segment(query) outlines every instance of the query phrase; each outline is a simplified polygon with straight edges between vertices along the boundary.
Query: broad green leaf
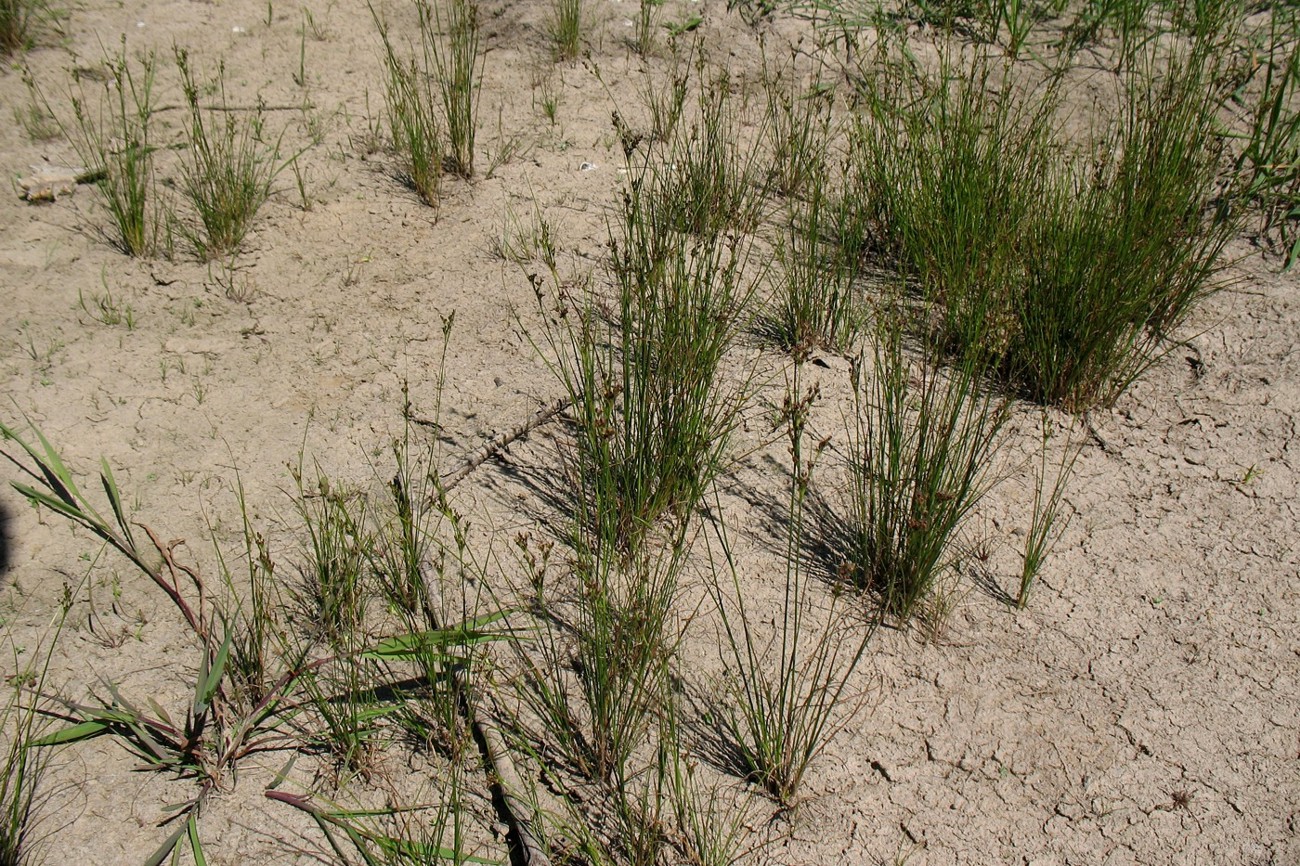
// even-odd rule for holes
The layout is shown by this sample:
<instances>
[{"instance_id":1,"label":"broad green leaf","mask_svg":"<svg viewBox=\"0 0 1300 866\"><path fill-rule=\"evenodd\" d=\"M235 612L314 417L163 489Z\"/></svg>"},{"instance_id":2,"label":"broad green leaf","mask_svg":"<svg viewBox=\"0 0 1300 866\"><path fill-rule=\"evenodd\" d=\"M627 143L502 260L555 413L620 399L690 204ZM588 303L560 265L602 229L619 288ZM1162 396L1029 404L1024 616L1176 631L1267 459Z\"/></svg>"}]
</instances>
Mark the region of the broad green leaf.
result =
<instances>
[{"instance_id":1,"label":"broad green leaf","mask_svg":"<svg viewBox=\"0 0 1300 866\"><path fill-rule=\"evenodd\" d=\"M334 836L329 822L317 812L309 810L309 813L325 837L330 847L341 862L348 862L348 858L338 843Z\"/></svg>"},{"instance_id":2,"label":"broad green leaf","mask_svg":"<svg viewBox=\"0 0 1300 866\"><path fill-rule=\"evenodd\" d=\"M481 630L490 624L506 619L513 611L508 608L464 621L457 628L464 630Z\"/></svg>"},{"instance_id":3,"label":"broad green leaf","mask_svg":"<svg viewBox=\"0 0 1300 866\"><path fill-rule=\"evenodd\" d=\"M151 696L146 699L149 706L157 716L158 720L174 728L174 724L166 710Z\"/></svg>"},{"instance_id":4,"label":"broad green leaf","mask_svg":"<svg viewBox=\"0 0 1300 866\"><path fill-rule=\"evenodd\" d=\"M88 506L85 499L81 494L74 481L71 474L62 461L58 453L38 428L33 429L46 453L46 461L39 461L42 469L48 476L53 473L59 484L52 483L51 487L58 493L68 497L98 520L98 514Z\"/></svg>"},{"instance_id":5,"label":"broad green leaf","mask_svg":"<svg viewBox=\"0 0 1300 866\"><path fill-rule=\"evenodd\" d=\"M280 770L276 774L271 783L267 786L267 790L275 790L285 781L289 773L296 762L298 753L291 754L288 760Z\"/></svg>"},{"instance_id":6,"label":"broad green leaf","mask_svg":"<svg viewBox=\"0 0 1300 866\"><path fill-rule=\"evenodd\" d=\"M80 523L97 532L99 528L84 512L58 498L37 490L29 485L18 482L12 482L12 486L22 495L68 518Z\"/></svg>"},{"instance_id":7,"label":"broad green leaf","mask_svg":"<svg viewBox=\"0 0 1300 866\"><path fill-rule=\"evenodd\" d=\"M457 626L443 629L435 629L395 636L381 641L370 649L362 653L363 658L398 660L412 660L428 656L432 650L451 647L466 647L502 639L508 636L508 631L486 631L485 627L503 619L508 615L508 611L500 611L469 620ZM444 653L433 653L440 657L455 660L459 657Z\"/></svg>"},{"instance_id":8,"label":"broad green leaf","mask_svg":"<svg viewBox=\"0 0 1300 866\"><path fill-rule=\"evenodd\" d=\"M63 744L91 738L105 732L109 729L109 725L100 721L86 721L31 741L28 745L37 747Z\"/></svg>"},{"instance_id":9,"label":"broad green leaf","mask_svg":"<svg viewBox=\"0 0 1300 866\"><path fill-rule=\"evenodd\" d=\"M201 677L195 703L195 717L201 715L207 708L217 691L224 675L224 668L227 662L234 632L228 630L218 651L209 669L206 661L207 657L206 649L204 653L205 667L204 677Z\"/></svg>"},{"instance_id":10,"label":"broad green leaf","mask_svg":"<svg viewBox=\"0 0 1300 866\"><path fill-rule=\"evenodd\" d=\"M434 656L442 660L458 660L459 656L441 650L447 647L464 647L500 639L502 634L492 633L432 630L392 637L382 641L369 650L362 653L362 658L394 660L414 660Z\"/></svg>"}]
</instances>

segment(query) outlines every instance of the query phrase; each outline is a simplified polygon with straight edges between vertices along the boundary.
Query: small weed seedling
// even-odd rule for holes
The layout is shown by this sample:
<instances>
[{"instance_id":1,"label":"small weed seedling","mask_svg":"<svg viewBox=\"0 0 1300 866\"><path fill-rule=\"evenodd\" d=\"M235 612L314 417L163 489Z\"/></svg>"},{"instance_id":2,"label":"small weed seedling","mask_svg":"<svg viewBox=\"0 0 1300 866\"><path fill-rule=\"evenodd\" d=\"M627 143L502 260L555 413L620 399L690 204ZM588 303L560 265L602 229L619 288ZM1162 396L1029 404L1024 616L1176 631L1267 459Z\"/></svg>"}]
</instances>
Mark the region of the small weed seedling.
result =
<instances>
[{"instance_id":1,"label":"small weed seedling","mask_svg":"<svg viewBox=\"0 0 1300 866\"><path fill-rule=\"evenodd\" d=\"M23 129L30 141L43 142L55 140L64 133L57 118L43 98L30 70L24 66L22 73L22 79L28 94L26 105L15 105L13 111L14 119Z\"/></svg>"},{"instance_id":2,"label":"small weed seedling","mask_svg":"<svg viewBox=\"0 0 1300 866\"><path fill-rule=\"evenodd\" d=\"M103 279L105 292L101 295L92 293L88 300L83 292L79 290L78 297L78 308L93 320L109 327L124 325L128 331L134 330L136 322L134 308L129 304L115 298L107 285L106 275Z\"/></svg>"},{"instance_id":3,"label":"small weed seedling","mask_svg":"<svg viewBox=\"0 0 1300 866\"><path fill-rule=\"evenodd\" d=\"M1016 598L1017 608L1024 609L1027 604L1030 592L1053 545L1069 524L1070 514L1063 514L1064 500L1077 458L1082 446L1082 440L1067 435L1060 461L1055 468L1054 476L1049 478L1049 462L1048 455L1053 433L1048 415L1044 410L1041 420L1040 460L1034 474L1034 497L1029 528L1026 534L1020 583Z\"/></svg>"}]
</instances>

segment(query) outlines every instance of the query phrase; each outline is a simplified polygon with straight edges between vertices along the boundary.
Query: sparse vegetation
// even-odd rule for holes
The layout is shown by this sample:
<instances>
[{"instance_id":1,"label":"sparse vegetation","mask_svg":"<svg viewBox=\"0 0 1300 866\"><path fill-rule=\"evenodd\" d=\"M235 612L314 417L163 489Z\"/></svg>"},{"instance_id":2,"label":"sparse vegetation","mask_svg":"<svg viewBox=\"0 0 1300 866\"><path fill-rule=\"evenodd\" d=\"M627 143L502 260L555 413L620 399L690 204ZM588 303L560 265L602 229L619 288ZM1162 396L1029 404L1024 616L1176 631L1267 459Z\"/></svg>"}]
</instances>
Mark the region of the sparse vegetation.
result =
<instances>
[{"instance_id":1,"label":"sparse vegetation","mask_svg":"<svg viewBox=\"0 0 1300 866\"><path fill-rule=\"evenodd\" d=\"M1034 493L1029 527L1026 531L1019 587L1015 600L1017 606L1022 609L1027 605L1031 589L1053 545L1068 524L1072 515L1068 512L1064 497L1082 445L1067 432L1064 445L1060 446L1061 456L1052 473L1049 473L1049 453L1053 444L1054 432L1048 414L1044 412L1041 419L1040 457L1033 475Z\"/></svg>"},{"instance_id":2,"label":"sparse vegetation","mask_svg":"<svg viewBox=\"0 0 1300 866\"><path fill-rule=\"evenodd\" d=\"M547 862L562 866L711 866L845 856L901 862L948 837L902 824L834 840L786 836L797 826L840 833L842 789L921 815L945 772L895 774L892 759L909 752L998 786L1024 775L1018 749L1054 715L998 730L995 751L927 733L943 721L902 680L945 701L952 681L978 698L969 731L989 731L991 700L1038 700L1048 655L1010 689L988 693L970 649L991 635L1020 653L1061 627L1115 707L1151 666L1094 667L1083 585L1054 596L1133 525L1144 531L1178 506L1209 503L1240 535L1213 556L1269 578L1170 588L1117 555L1096 579L1127 580L1184 648L1186 684L1199 686L1211 592L1233 599L1210 632L1283 634L1278 595L1288 464L1274 442L1294 420L1276 384L1288 370L1293 311L1269 267L1238 267L1228 254L1291 266L1300 251L1300 43L1292 7L1207 0L904 0L900 3L738 1L707 9L630 0L617 9L574 0L416 2L256 9L217 58L176 38L173 64L126 48L86 64L86 35L69 25L70 101L47 100L48 51L16 60L0 91L15 96L13 139L41 192L7 206L0 283L14 294L8 379L16 403L66 441L57 449L35 425L0 428L22 513L0 514L8 701L0 702L0 865L41 862L43 832L85 840L128 799L134 812L121 846L144 863L302 859L383 864ZM1223 832L1240 842L1276 800L1266 791L1216 825L1213 809L1132 845L1134 858ZM85 487L69 456L85 456L84 421L121 439L122 488L105 459ZM214 831L256 803L297 822L256 844ZM90 809L47 825L47 794L68 787L67 748ZM1077 785L1074 763L1040 750L1029 756L1055 775L1016 794ZM28 49L32 32L4 42L10 8L45 15L44 3L0 0L0 53ZM193 552L143 519L164 510L178 534L206 529L212 546ZM155 18L150 0L137 21L151 45L189 25ZM1024 857L1054 852L1055 836L1026 822ZM257 224L285 165L298 189ZM1196 810L1190 792L1170 788L1154 810ZM1266 304L1253 293L1214 295L1238 279L1258 279ZM448 349L459 306L475 339ZM132 258L86 244L87 224ZM297 412L312 419L299 441L283 442ZM385 112L370 114L367 89L383 82ZM496 124L480 137L478 110L485 95ZM1191 787L1216 754L1182 767ZM79 585L58 556L86 570Z\"/></svg>"},{"instance_id":3,"label":"sparse vegetation","mask_svg":"<svg viewBox=\"0 0 1300 866\"><path fill-rule=\"evenodd\" d=\"M1261 37L1262 45L1251 51L1256 60L1249 79L1232 98L1247 108L1247 130L1237 134L1241 143L1235 165L1244 198L1259 207L1261 233L1277 236L1285 269L1291 267L1300 257L1300 104L1300 14L1293 9L1277 8L1269 20L1269 31ZM1258 89L1253 97L1251 88L1256 80Z\"/></svg>"},{"instance_id":4,"label":"sparse vegetation","mask_svg":"<svg viewBox=\"0 0 1300 866\"><path fill-rule=\"evenodd\" d=\"M801 363L796 361L779 422L787 430L791 463L787 532L784 546L785 578L780 611L774 621L774 635L758 628L758 615L747 601L724 522L718 521L719 556L712 557L712 590L722 624L722 654L732 675L711 707L738 771L786 807L793 804L807 770L838 726L847 722L853 706L844 706L853 673L863 657L875 627L845 621L838 592L827 601L815 598L824 588L810 578L803 554L807 496L821 445L809 452L805 441L810 410L816 399L816 390L801 391Z\"/></svg>"}]
</instances>

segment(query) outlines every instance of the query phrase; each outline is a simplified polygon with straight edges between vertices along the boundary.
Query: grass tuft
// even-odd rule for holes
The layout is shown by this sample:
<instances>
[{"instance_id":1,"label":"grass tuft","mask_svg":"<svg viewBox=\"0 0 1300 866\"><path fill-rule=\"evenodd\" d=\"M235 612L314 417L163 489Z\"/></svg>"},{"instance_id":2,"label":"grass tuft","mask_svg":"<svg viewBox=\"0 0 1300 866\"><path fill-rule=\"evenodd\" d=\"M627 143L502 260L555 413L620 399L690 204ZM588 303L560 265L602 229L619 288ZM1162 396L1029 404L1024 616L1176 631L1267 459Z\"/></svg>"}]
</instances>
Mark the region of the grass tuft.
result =
<instances>
[{"instance_id":1,"label":"grass tuft","mask_svg":"<svg viewBox=\"0 0 1300 866\"><path fill-rule=\"evenodd\" d=\"M46 0L0 0L0 57L7 57L25 49L30 45L32 29L41 18L49 13Z\"/></svg>"},{"instance_id":2,"label":"grass tuft","mask_svg":"<svg viewBox=\"0 0 1300 866\"><path fill-rule=\"evenodd\" d=\"M34 833L45 801L42 792L45 774L51 758L50 751L40 748L39 741L46 727L39 696L44 693L51 659L64 625L71 602L69 595L64 601L52 628L49 642L28 655L29 649L12 646L14 670L7 680L10 690L4 705L0 707L0 849L0 864L7 866L30 866L41 861Z\"/></svg>"},{"instance_id":3,"label":"grass tuft","mask_svg":"<svg viewBox=\"0 0 1300 866\"><path fill-rule=\"evenodd\" d=\"M744 280L742 254L736 244L718 237L691 242L654 225L641 191L635 186L623 195L618 228L611 243L612 275L618 293L611 310L591 290L583 298L559 297L547 331L557 358L557 371L571 398L578 432L578 509L599 536L635 549L662 517L679 527L693 511L717 470L746 398L747 386L728 384L721 374L723 358L743 325L741 317L752 290Z\"/></svg>"},{"instance_id":4,"label":"grass tuft","mask_svg":"<svg viewBox=\"0 0 1300 866\"><path fill-rule=\"evenodd\" d=\"M136 65L128 61L124 39L120 53L105 60L112 74L105 83L103 97L93 103L80 88L71 97L74 125L68 132L79 158L90 171L102 172L102 179L95 185L112 220L112 242L130 256L149 256L158 251L162 222L162 212L156 198L157 189L154 166L155 144L152 137L156 59L153 54L142 55Z\"/></svg>"},{"instance_id":5,"label":"grass tuft","mask_svg":"<svg viewBox=\"0 0 1300 866\"><path fill-rule=\"evenodd\" d=\"M586 12L582 0L552 0L547 26L547 31L552 43L552 50L555 60L561 61L573 60L581 54Z\"/></svg>"},{"instance_id":6,"label":"grass tuft","mask_svg":"<svg viewBox=\"0 0 1300 866\"><path fill-rule=\"evenodd\" d=\"M843 706L852 675L864 656L875 625L859 630L846 626L839 608L841 594L819 599L816 583L810 582L804 558L805 505L815 464L824 443L809 453L804 448L809 412L817 396L816 390L800 392L801 363L796 362L783 410L792 459L788 530L785 540L785 581L780 610L774 619L775 635L765 638L758 627L760 622L739 579L731 543L721 518L715 522L723 561L731 579L723 579L714 552L710 549L710 588L722 622L720 650L731 676L723 689L728 703L719 700L713 712L737 770L786 807L794 803L807 770L851 711Z\"/></svg>"},{"instance_id":7,"label":"grass tuft","mask_svg":"<svg viewBox=\"0 0 1300 866\"><path fill-rule=\"evenodd\" d=\"M390 37L388 25L371 6L371 11L379 32L384 51L383 57L387 76L385 81L389 132L392 146L399 158L401 178L427 205L436 209L440 200L444 154L442 119L438 110L441 94L434 89L438 64L435 46L437 37L425 12L420 12L420 42L410 58L400 57Z\"/></svg>"},{"instance_id":8,"label":"grass tuft","mask_svg":"<svg viewBox=\"0 0 1300 866\"><path fill-rule=\"evenodd\" d=\"M306 560L302 567L299 600L304 615L314 626L318 635L340 651L349 649L352 640L363 630L369 593L367 585L368 567L366 552L371 545L365 510L368 502L361 494L351 495L335 486L318 470L314 489L308 489L300 466L293 474L299 490L296 502L307 536Z\"/></svg>"},{"instance_id":9,"label":"grass tuft","mask_svg":"<svg viewBox=\"0 0 1300 866\"><path fill-rule=\"evenodd\" d=\"M1248 80L1233 97L1246 106L1248 128L1235 162L1242 197L1259 208L1261 235L1277 239L1286 269L1300 261L1300 104L1300 13L1277 6L1272 10L1267 36L1258 51L1258 64L1251 71L1251 79L1258 79L1257 92L1247 95L1252 83Z\"/></svg>"},{"instance_id":10,"label":"grass tuft","mask_svg":"<svg viewBox=\"0 0 1300 866\"><path fill-rule=\"evenodd\" d=\"M807 199L801 207L793 203L788 224L778 241L776 255L778 264L776 293L759 319L759 332L801 361L817 350L844 352L854 342L863 318L853 287L856 254L845 254L844 250L851 227L845 226L842 219L852 218L852 209L840 208L830 197L826 178L818 176L808 180Z\"/></svg>"},{"instance_id":11,"label":"grass tuft","mask_svg":"<svg viewBox=\"0 0 1300 866\"><path fill-rule=\"evenodd\" d=\"M198 224L181 227L199 258L208 262L237 251L260 208L270 196L273 181L278 172L278 141L272 142L265 138L264 112L260 105L248 113L237 109L226 99L224 62L212 81L201 81L194 75L186 49L176 48L175 59L189 116L179 189L193 211ZM220 101L215 108L201 104L200 95L210 91L218 94Z\"/></svg>"},{"instance_id":12,"label":"grass tuft","mask_svg":"<svg viewBox=\"0 0 1300 866\"><path fill-rule=\"evenodd\" d=\"M801 195L812 183L825 177L827 170L833 91L827 83L816 78L805 87L792 59L786 68L775 71L764 70L763 84L767 99L767 117L766 128L770 141L771 188L773 192L788 197Z\"/></svg>"},{"instance_id":13,"label":"grass tuft","mask_svg":"<svg viewBox=\"0 0 1300 866\"><path fill-rule=\"evenodd\" d=\"M984 369L1030 399L1076 412L1114 401L1163 351L1170 338L1200 301L1220 288L1221 254L1239 222L1217 193L1222 154L1216 129L1218 67L1209 40L1170 58L1153 47L1127 75L1119 116L1093 146L1079 155L1061 144L1054 78L1038 94L1016 88L984 58L956 65L945 59L936 81L900 59L888 60L865 94L869 107L854 131L856 182L878 260L911 280L926 303L917 306L958 357L975 356Z\"/></svg>"},{"instance_id":14,"label":"grass tuft","mask_svg":"<svg viewBox=\"0 0 1300 866\"><path fill-rule=\"evenodd\" d=\"M422 34L446 30L443 35L433 41L436 76L441 96L448 145L445 157L449 170L465 178L474 177L474 149L477 126L478 98L484 61L479 24L479 10L476 0L447 0L446 21L440 7L431 5L427 0L419 0L416 5Z\"/></svg>"},{"instance_id":15,"label":"grass tuft","mask_svg":"<svg viewBox=\"0 0 1300 866\"><path fill-rule=\"evenodd\" d=\"M856 410L850 431L850 487L848 573L859 585L878 594L886 612L904 621L919 613L952 561L951 548L967 516L990 487L990 466L1008 416L1008 401L983 389L981 364L972 358L947 369L938 367L939 352L931 347L915 359L904 346L904 331L900 313L887 310L880 317L870 360L859 357L852 368Z\"/></svg>"},{"instance_id":16,"label":"grass tuft","mask_svg":"<svg viewBox=\"0 0 1300 866\"><path fill-rule=\"evenodd\" d=\"M755 144L745 145L740 106L732 101L730 75L724 71L713 77L702 92L698 110L690 126L683 128L680 121L672 122L673 132L661 157L648 153L637 161L629 151L630 171L639 189L647 216L657 224L659 233L675 232L706 237L729 231L752 232L761 218L767 182L761 167L762 148ZM679 93L684 97L684 91L668 92L669 106L659 112L665 122L669 120ZM699 78L703 79L703 60Z\"/></svg>"},{"instance_id":17,"label":"grass tuft","mask_svg":"<svg viewBox=\"0 0 1300 866\"><path fill-rule=\"evenodd\" d=\"M1171 338L1201 300L1223 287L1221 258L1240 221L1219 196L1218 180L1223 160L1218 142L1214 60L1198 50L1172 61L1158 76L1154 71L1134 73L1127 87L1124 116L1087 166L1071 163L1058 172L1025 239L1015 281L995 297L987 312L980 297L971 306L974 314L960 324L975 337L992 314L1011 320L1000 374L1028 398L1076 412L1111 403L1160 356Z\"/></svg>"}]
</instances>

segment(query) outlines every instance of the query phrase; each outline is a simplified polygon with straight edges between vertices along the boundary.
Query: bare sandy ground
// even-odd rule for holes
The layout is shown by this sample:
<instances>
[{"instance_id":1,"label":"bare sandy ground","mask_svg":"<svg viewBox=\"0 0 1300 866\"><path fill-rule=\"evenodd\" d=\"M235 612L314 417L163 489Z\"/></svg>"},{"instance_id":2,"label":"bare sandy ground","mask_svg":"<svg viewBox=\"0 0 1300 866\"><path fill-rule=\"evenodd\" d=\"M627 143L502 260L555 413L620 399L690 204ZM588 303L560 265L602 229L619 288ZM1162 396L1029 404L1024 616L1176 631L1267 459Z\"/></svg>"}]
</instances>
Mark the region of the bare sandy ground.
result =
<instances>
[{"instance_id":1,"label":"bare sandy ground","mask_svg":"<svg viewBox=\"0 0 1300 866\"><path fill-rule=\"evenodd\" d=\"M241 481L260 525L292 524L287 464L316 461L333 477L368 486L383 474L389 441L400 432L403 382L418 413L433 412L443 316L454 314L442 423L447 452L467 452L561 393L536 349L537 307L524 270L491 254L508 209L527 216L535 205L558 227L563 270L597 269L621 156L609 119L615 106L644 123L637 101L645 64L625 47L632 2L592 2L591 61L554 65L547 56L544 3L490 3L479 165L513 139L521 150L488 178L450 184L439 218L393 179L389 158L367 150L368 125L382 118L382 75L370 13L359 3L307 3L323 33L302 39L300 7L284 3L87 0L23 59L56 106L65 97L70 68L93 65L126 34L131 50L186 45L207 69L224 57L232 102L264 97L286 154L320 137L302 156L309 208L286 171L238 258L233 286L182 252L174 261L127 259L98 235L105 218L87 187L44 206L0 196L0 418L36 423L74 466L88 471L105 455L139 519L188 542L189 557L210 569L209 527L224 545L238 539L234 485ZM955 611L937 638L912 630L879 634L852 686L864 707L815 763L802 804L788 814L753 796L754 861L781 864L1300 864L1300 561L1296 512L1300 376L1298 282L1244 241L1232 248L1234 287L1204 305L1188 338L1108 411L1096 414L1066 502L1073 517L1026 612L1012 612L968 573L954 589ZM37 516L7 485L0 495L8 553L0 597L7 640L31 653L57 612L61 592L90 573L53 658L50 684L74 698L108 678L128 692L183 699L193 655L173 611L144 579L54 518ZM188 797L189 783L139 771L119 745L103 738L59 751L49 775L41 829L46 862L141 863L159 844L161 807ZM284 756L265 757L214 802L202 820L210 863L304 863L328 856L312 823L261 794ZM544 532L547 487L560 479L554 429L481 468L457 493L486 539L504 548L518 531ZM738 541L742 576L760 599L781 580L779 527L758 501L782 503L782 444L765 445L759 408L723 494ZM1030 486L1019 470L984 503L973 525L991 552L985 568L994 583L1011 588ZM0 72L0 166L13 179L41 160L74 161L63 141L34 142L9 117L29 100L16 68ZM716 0L665 6L665 21L703 13L715 60L754 74L759 56L754 32ZM819 478L833 501L847 365L829 358L814 428L835 439ZM714 636L706 617L686 635L683 669L716 667ZM99 323L78 303L108 293L132 314L132 327ZM550 125L538 107L545 77L559 95L558 123ZM387 775L418 787L418 768L391 754ZM783 359L770 351L759 358L778 400ZM158 83L164 105L180 101L174 73L165 64ZM1012 451L1033 454L1033 419L1027 415ZM305 45L305 87L293 83Z\"/></svg>"}]
</instances>

